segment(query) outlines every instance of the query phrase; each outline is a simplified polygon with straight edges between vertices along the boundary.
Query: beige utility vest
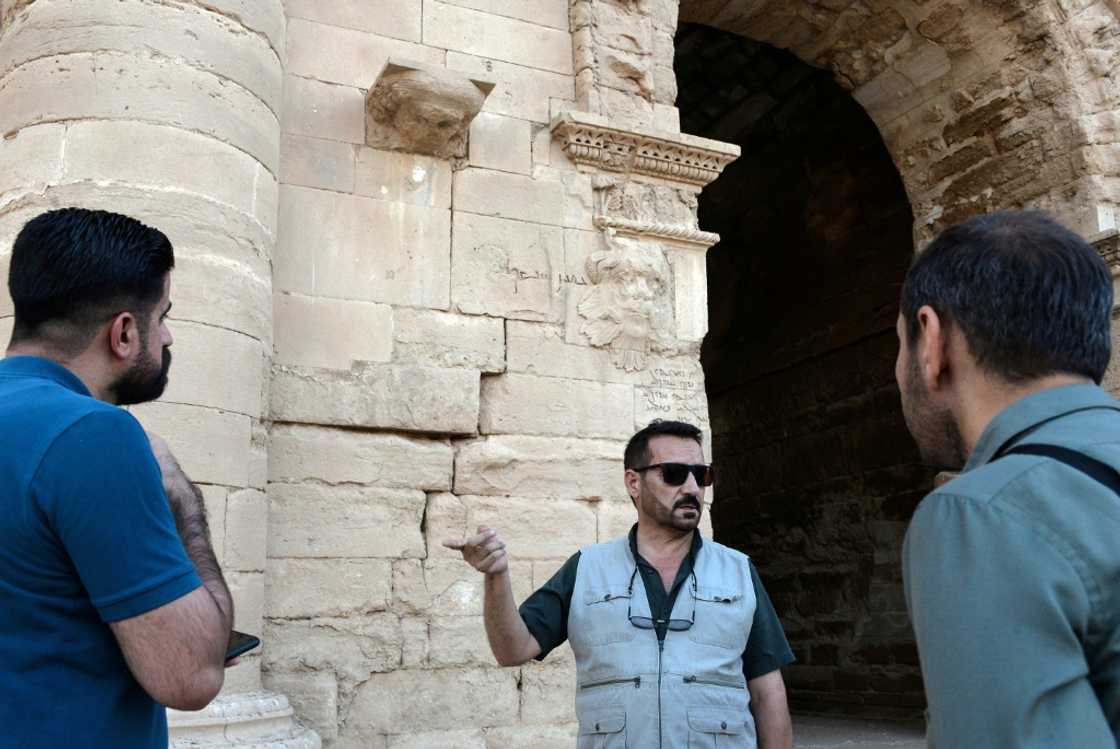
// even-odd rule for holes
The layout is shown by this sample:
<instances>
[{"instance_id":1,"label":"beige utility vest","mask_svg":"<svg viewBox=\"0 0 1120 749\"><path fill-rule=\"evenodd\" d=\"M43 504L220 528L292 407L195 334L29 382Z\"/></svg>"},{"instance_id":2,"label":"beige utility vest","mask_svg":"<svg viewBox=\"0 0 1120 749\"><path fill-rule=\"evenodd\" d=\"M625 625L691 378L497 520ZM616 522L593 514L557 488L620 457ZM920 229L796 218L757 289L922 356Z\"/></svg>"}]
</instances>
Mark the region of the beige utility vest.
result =
<instances>
[{"instance_id":1,"label":"beige utility vest","mask_svg":"<svg viewBox=\"0 0 1120 749\"><path fill-rule=\"evenodd\" d=\"M576 658L578 676L576 706L579 723L578 749L679 749L688 748L756 749L755 728L741 662L757 606L747 555L705 539L694 561L695 588L691 578L681 587L670 618L694 620L687 631L668 631L662 644L654 631L634 627L627 614L650 617L650 608L640 573L629 583L637 565L626 537L582 549L568 619L568 638Z\"/></svg>"}]
</instances>

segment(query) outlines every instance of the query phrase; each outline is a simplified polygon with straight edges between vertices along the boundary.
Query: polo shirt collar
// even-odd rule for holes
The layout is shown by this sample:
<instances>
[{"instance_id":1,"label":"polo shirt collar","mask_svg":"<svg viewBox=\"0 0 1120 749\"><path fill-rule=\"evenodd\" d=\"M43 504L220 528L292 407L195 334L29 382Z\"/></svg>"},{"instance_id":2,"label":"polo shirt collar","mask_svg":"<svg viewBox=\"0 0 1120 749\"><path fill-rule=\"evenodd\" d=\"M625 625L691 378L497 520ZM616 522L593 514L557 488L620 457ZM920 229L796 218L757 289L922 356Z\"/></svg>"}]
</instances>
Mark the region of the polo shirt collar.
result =
<instances>
[{"instance_id":1,"label":"polo shirt collar","mask_svg":"<svg viewBox=\"0 0 1120 749\"><path fill-rule=\"evenodd\" d=\"M636 562L645 562L648 566L648 561L639 554L637 546L637 533L638 525L636 522L630 530L628 537L630 550L633 558ZM686 559L690 569L702 545L702 539L698 528L693 531L691 547Z\"/></svg>"},{"instance_id":2,"label":"polo shirt collar","mask_svg":"<svg viewBox=\"0 0 1120 749\"><path fill-rule=\"evenodd\" d=\"M988 463L1013 442L1047 422L1078 411L1101 408L1120 410L1120 404L1099 387L1091 384L1077 384L1047 389L1025 396L999 413L985 429L973 450L963 470L968 471Z\"/></svg>"},{"instance_id":3,"label":"polo shirt collar","mask_svg":"<svg viewBox=\"0 0 1120 749\"><path fill-rule=\"evenodd\" d=\"M82 381L70 370L54 361L44 358L32 356L11 356L0 360L0 374L12 376L36 377L53 381L81 395L92 397L91 393Z\"/></svg>"}]
</instances>

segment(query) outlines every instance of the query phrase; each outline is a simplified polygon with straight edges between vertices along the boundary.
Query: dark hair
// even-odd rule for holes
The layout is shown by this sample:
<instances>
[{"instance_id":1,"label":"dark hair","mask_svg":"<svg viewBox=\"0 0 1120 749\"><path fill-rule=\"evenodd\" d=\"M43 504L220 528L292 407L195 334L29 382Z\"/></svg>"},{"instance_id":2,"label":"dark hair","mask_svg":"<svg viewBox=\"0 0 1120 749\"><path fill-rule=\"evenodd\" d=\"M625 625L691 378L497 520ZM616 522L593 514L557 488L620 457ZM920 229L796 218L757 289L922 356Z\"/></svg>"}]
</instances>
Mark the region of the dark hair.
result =
<instances>
[{"instance_id":1,"label":"dark hair","mask_svg":"<svg viewBox=\"0 0 1120 749\"><path fill-rule=\"evenodd\" d=\"M903 285L900 304L908 340L912 345L920 336L917 311L929 304L947 325L959 326L979 366L1013 384L1057 373L1080 374L1100 383L1111 355L1110 331L1113 296L1111 273L1100 256L1086 241L1039 212L1003 211L975 217L942 233L913 262Z\"/></svg>"},{"instance_id":2,"label":"dark hair","mask_svg":"<svg viewBox=\"0 0 1120 749\"><path fill-rule=\"evenodd\" d=\"M656 419L630 438L624 453L624 468L632 469L647 465L649 458L648 445L650 440L654 437L666 435L692 439L703 447L703 439L701 430L692 424L678 421Z\"/></svg>"},{"instance_id":3,"label":"dark hair","mask_svg":"<svg viewBox=\"0 0 1120 749\"><path fill-rule=\"evenodd\" d=\"M51 328L51 343L66 349L84 348L105 316L119 309L130 309L140 316L146 314L162 295L164 279L174 265L173 246L163 233L129 217L113 213L65 207L39 215L24 226L15 240L11 257L8 284L15 311L12 343L44 337L42 327L47 323L63 323L61 329Z\"/></svg>"}]
</instances>

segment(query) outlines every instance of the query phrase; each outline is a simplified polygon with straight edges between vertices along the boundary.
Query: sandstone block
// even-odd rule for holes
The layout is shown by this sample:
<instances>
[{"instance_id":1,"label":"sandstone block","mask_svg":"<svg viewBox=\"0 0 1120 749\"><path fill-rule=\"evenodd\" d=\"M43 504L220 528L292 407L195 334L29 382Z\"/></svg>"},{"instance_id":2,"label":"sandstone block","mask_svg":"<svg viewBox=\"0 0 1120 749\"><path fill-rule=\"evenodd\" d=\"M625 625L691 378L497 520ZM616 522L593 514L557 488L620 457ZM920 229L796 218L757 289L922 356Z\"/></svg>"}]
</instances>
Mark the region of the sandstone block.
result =
<instances>
[{"instance_id":1,"label":"sandstone block","mask_svg":"<svg viewBox=\"0 0 1120 749\"><path fill-rule=\"evenodd\" d=\"M471 122L469 158L471 166L500 171L524 174L529 174L532 166L531 149L531 130L529 121L508 118L499 115L482 112Z\"/></svg>"},{"instance_id":2,"label":"sandstone block","mask_svg":"<svg viewBox=\"0 0 1120 749\"><path fill-rule=\"evenodd\" d=\"M228 587L234 602L234 628L246 632L260 632L263 628L263 618L266 601L266 585L264 573L258 572L228 571L225 575Z\"/></svg>"},{"instance_id":3,"label":"sandstone block","mask_svg":"<svg viewBox=\"0 0 1120 749\"><path fill-rule=\"evenodd\" d=\"M463 725L484 727L516 723L518 710L517 675L513 670L483 669L395 672L373 675L356 693L343 734L361 737L416 732L458 729Z\"/></svg>"},{"instance_id":4,"label":"sandstone block","mask_svg":"<svg viewBox=\"0 0 1120 749\"><path fill-rule=\"evenodd\" d=\"M575 91L573 79L570 75L558 74L510 63L449 51L447 57L447 67L466 73L471 77L494 81L497 85L484 102L483 111L544 124L550 122L549 99L575 100Z\"/></svg>"},{"instance_id":5,"label":"sandstone block","mask_svg":"<svg viewBox=\"0 0 1120 749\"><path fill-rule=\"evenodd\" d=\"M686 250L674 250L667 253L673 272L673 286L675 321L675 337L681 341L701 342L708 331L708 307L706 262L704 253Z\"/></svg>"},{"instance_id":6,"label":"sandstone block","mask_svg":"<svg viewBox=\"0 0 1120 749\"><path fill-rule=\"evenodd\" d=\"M249 461L249 486L259 490L264 490L268 482L268 459L269 437L267 429L260 421L252 424Z\"/></svg>"},{"instance_id":7,"label":"sandstone block","mask_svg":"<svg viewBox=\"0 0 1120 749\"><path fill-rule=\"evenodd\" d=\"M227 671L220 696L224 696L260 690L262 687L260 677L261 657L254 652L241 656L242 660L238 666Z\"/></svg>"},{"instance_id":8,"label":"sandstone block","mask_svg":"<svg viewBox=\"0 0 1120 749\"><path fill-rule=\"evenodd\" d=\"M333 675L343 687L350 688L368 678L371 673L390 671L400 667L402 636L399 620L394 614L384 613L367 616L350 616L346 618L316 618L288 621L269 619L266 623L264 640L270 645L264 651L265 665L269 672L311 671Z\"/></svg>"},{"instance_id":9,"label":"sandstone block","mask_svg":"<svg viewBox=\"0 0 1120 749\"><path fill-rule=\"evenodd\" d=\"M446 3L482 11L495 15L518 19L565 31L569 30L568 3L564 0L526 0L515 5L502 0L445 0Z\"/></svg>"},{"instance_id":10,"label":"sandstone block","mask_svg":"<svg viewBox=\"0 0 1120 749\"><path fill-rule=\"evenodd\" d=\"M373 84L373 78L389 57L398 57L434 65L443 65L445 53L440 49L362 31L319 23L291 17L287 27L287 69L290 74L368 90ZM368 18L379 23L381 19L367 10ZM410 10L399 3L385 3L398 5L407 14ZM406 5L416 1L406 0Z\"/></svg>"},{"instance_id":11,"label":"sandstone block","mask_svg":"<svg viewBox=\"0 0 1120 749\"><path fill-rule=\"evenodd\" d=\"M185 253L176 245L176 267L173 273L171 294L174 305L175 318L236 331L262 342L270 342L272 334L272 299L270 276L257 276L253 268L222 255Z\"/></svg>"},{"instance_id":12,"label":"sandstone block","mask_svg":"<svg viewBox=\"0 0 1120 749\"><path fill-rule=\"evenodd\" d=\"M501 435L457 444L454 492L462 494L581 499L626 498L623 476L622 459L625 443L617 442L523 436Z\"/></svg>"},{"instance_id":13,"label":"sandstone block","mask_svg":"<svg viewBox=\"0 0 1120 749\"><path fill-rule=\"evenodd\" d=\"M459 315L421 309L399 308L395 310L393 358L396 363L443 368L464 368L480 370L484 372L499 372L505 369L505 333L502 319Z\"/></svg>"},{"instance_id":14,"label":"sandstone block","mask_svg":"<svg viewBox=\"0 0 1120 749\"><path fill-rule=\"evenodd\" d=\"M172 320L169 326L175 339L172 349L174 363L170 372L167 389L163 397L164 402L209 407L253 417L260 417L263 380L264 351L261 342L245 335L222 328Z\"/></svg>"},{"instance_id":15,"label":"sandstone block","mask_svg":"<svg viewBox=\"0 0 1120 749\"><path fill-rule=\"evenodd\" d=\"M68 128L65 167L67 179L93 181L110 179L139 185L190 191L210 200L217 200L253 216L258 162L246 153L222 141L178 128L134 122L99 121L73 124ZM160 153L160 159L137 159L136 153Z\"/></svg>"},{"instance_id":16,"label":"sandstone block","mask_svg":"<svg viewBox=\"0 0 1120 749\"><path fill-rule=\"evenodd\" d=\"M428 2L424 4L423 42L428 45L504 61L563 74L572 74L572 40L567 28L557 29L438 2Z\"/></svg>"},{"instance_id":17,"label":"sandstone block","mask_svg":"<svg viewBox=\"0 0 1120 749\"><path fill-rule=\"evenodd\" d=\"M286 695L301 722L315 730L323 740L330 740L338 736L338 684L335 675L329 672L291 671L270 671L262 674L263 685L269 690Z\"/></svg>"},{"instance_id":18,"label":"sandstone block","mask_svg":"<svg viewBox=\"0 0 1120 749\"><path fill-rule=\"evenodd\" d=\"M235 487L247 487L251 420L247 416L189 405L173 404L158 401L129 408L147 430L157 433L167 441L187 475L196 482Z\"/></svg>"},{"instance_id":19,"label":"sandstone block","mask_svg":"<svg viewBox=\"0 0 1120 749\"><path fill-rule=\"evenodd\" d=\"M482 616L472 617L455 616L453 617L433 617L429 623L429 663L431 667L438 668L458 666L494 666L495 662L487 641Z\"/></svg>"},{"instance_id":20,"label":"sandstone block","mask_svg":"<svg viewBox=\"0 0 1120 749\"><path fill-rule=\"evenodd\" d=\"M62 174L62 157L66 126L61 124L47 124L22 129L8 137L0 137L0 162L6 166L0 172L0 200L4 195L40 191L48 185L60 181ZM10 252L10 242L0 246L4 252ZM3 278L7 278L6 267Z\"/></svg>"},{"instance_id":21,"label":"sandstone block","mask_svg":"<svg viewBox=\"0 0 1120 749\"><path fill-rule=\"evenodd\" d=\"M426 668L428 664L428 619L416 617L401 617L401 625L404 639L401 668L406 669Z\"/></svg>"},{"instance_id":22,"label":"sandstone block","mask_svg":"<svg viewBox=\"0 0 1120 749\"><path fill-rule=\"evenodd\" d=\"M562 726L527 726L494 728L486 732L487 740L487 749L506 749L510 747L531 747L535 749L570 749L576 741L578 724L574 723Z\"/></svg>"},{"instance_id":23,"label":"sandstone block","mask_svg":"<svg viewBox=\"0 0 1120 749\"><path fill-rule=\"evenodd\" d=\"M431 602L424 575L423 562L419 559L399 559L393 561L392 572L393 610L414 613L422 612L428 608ZM425 624L425 639L427 630Z\"/></svg>"},{"instance_id":24,"label":"sandstone block","mask_svg":"<svg viewBox=\"0 0 1120 749\"><path fill-rule=\"evenodd\" d=\"M560 228L456 212L451 265L451 299L455 310L468 314L535 320L560 321L564 314L564 299L560 285L564 254L563 233Z\"/></svg>"},{"instance_id":25,"label":"sandstone block","mask_svg":"<svg viewBox=\"0 0 1120 749\"><path fill-rule=\"evenodd\" d=\"M703 371L698 359L695 355L675 356L658 355L647 351L642 358L642 366L632 371L620 366L614 352L609 348L596 347L574 342L569 338L586 341L582 334L569 337L561 326L509 320L507 324L508 371L549 377L662 387L679 387L688 388L703 387ZM567 326L568 330L587 324L588 319L577 314ZM576 292L577 305L581 294Z\"/></svg>"},{"instance_id":26,"label":"sandstone block","mask_svg":"<svg viewBox=\"0 0 1120 749\"><path fill-rule=\"evenodd\" d=\"M364 364L347 371L278 367L274 369L271 387L272 417L278 421L391 429L448 434L473 434L477 432L479 405L479 372L472 370L448 369L372 364Z\"/></svg>"},{"instance_id":27,"label":"sandstone block","mask_svg":"<svg viewBox=\"0 0 1120 749\"><path fill-rule=\"evenodd\" d=\"M279 141L276 116L260 98L240 86L232 86L212 74L166 58L135 57L131 55L96 52L37 58L13 70L0 84L0 96L6 104L0 112L0 134L41 122L84 119L128 120L137 112L145 112L145 119L199 132L226 142L248 153L275 173Z\"/></svg>"},{"instance_id":28,"label":"sandstone block","mask_svg":"<svg viewBox=\"0 0 1120 749\"><path fill-rule=\"evenodd\" d=\"M389 305L291 294L277 294L274 298L275 342L275 363L348 370L353 362L386 362L392 357L393 313Z\"/></svg>"},{"instance_id":29,"label":"sandstone block","mask_svg":"<svg viewBox=\"0 0 1120 749\"><path fill-rule=\"evenodd\" d=\"M294 425L277 425L273 428L270 452L270 479L275 482L288 483L304 481L320 481L328 483L361 483L387 488L414 488L434 491L449 490L452 472L453 451L447 442L391 435Z\"/></svg>"},{"instance_id":30,"label":"sandstone block","mask_svg":"<svg viewBox=\"0 0 1120 749\"><path fill-rule=\"evenodd\" d=\"M421 19L421 0L335 0L329 3L323 3L316 0L288 0L285 4L288 17L307 20L339 27L375 33L384 36L416 42L420 41Z\"/></svg>"},{"instance_id":31,"label":"sandstone block","mask_svg":"<svg viewBox=\"0 0 1120 749\"><path fill-rule=\"evenodd\" d=\"M453 731L441 731L416 734L406 734L388 737L388 749L445 749L450 746L459 749L486 749L487 745L482 730L455 730Z\"/></svg>"},{"instance_id":32,"label":"sandstone block","mask_svg":"<svg viewBox=\"0 0 1120 749\"><path fill-rule=\"evenodd\" d=\"M429 613L434 616L482 616L482 610L484 577L465 562L458 553L440 547L442 551L424 561L425 580L432 601ZM529 564L515 558L511 560L511 577L515 600L522 601L533 591ZM429 534L429 539L438 544L445 536L441 533L437 535Z\"/></svg>"},{"instance_id":33,"label":"sandstone block","mask_svg":"<svg viewBox=\"0 0 1120 749\"><path fill-rule=\"evenodd\" d=\"M421 530L421 523L426 501L425 493L417 490L341 486L335 487L316 484L270 484L268 492L268 552L270 557L345 557L349 558L372 557L396 558L425 556L425 545Z\"/></svg>"},{"instance_id":34,"label":"sandstone block","mask_svg":"<svg viewBox=\"0 0 1120 749\"><path fill-rule=\"evenodd\" d=\"M635 387L634 394L635 431L643 427L655 418L681 420L698 426L707 434L710 428L706 394L703 389L696 390L672 387L654 386L650 387ZM705 437L705 445L710 445L710 434Z\"/></svg>"},{"instance_id":35,"label":"sandstone block","mask_svg":"<svg viewBox=\"0 0 1120 749\"><path fill-rule=\"evenodd\" d=\"M224 566L226 539L226 507L228 491L225 487L203 484L197 486L203 495L208 524L210 529L212 549L219 564Z\"/></svg>"},{"instance_id":36,"label":"sandstone block","mask_svg":"<svg viewBox=\"0 0 1120 749\"><path fill-rule=\"evenodd\" d=\"M597 519L597 542L603 542L613 540L627 535L637 519L637 511L632 501L628 499L624 502L601 503L596 507ZM705 507L705 514L711 508Z\"/></svg>"},{"instance_id":37,"label":"sandstone block","mask_svg":"<svg viewBox=\"0 0 1120 749\"><path fill-rule=\"evenodd\" d=\"M482 403L480 415L480 432L484 434L514 434L547 435L627 440L633 434L635 419L633 388L626 385L549 378L518 374L506 374L484 378L482 384Z\"/></svg>"},{"instance_id":38,"label":"sandstone block","mask_svg":"<svg viewBox=\"0 0 1120 749\"><path fill-rule=\"evenodd\" d=\"M536 179L529 176L471 167L454 173L453 192L456 211L534 223L560 226L564 224L565 195L563 182L558 179Z\"/></svg>"},{"instance_id":39,"label":"sandstone block","mask_svg":"<svg viewBox=\"0 0 1120 749\"><path fill-rule=\"evenodd\" d=\"M473 533L479 525L496 529L506 545L510 557L521 560L565 558L580 548L596 540L596 518L592 507L586 503L574 500L555 500L543 502L538 499L499 497L466 496L460 498L467 510L466 529ZM549 528L548 534L541 534L541 528Z\"/></svg>"},{"instance_id":40,"label":"sandstone block","mask_svg":"<svg viewBox=\"0 0 1120 749\"><path fill-rule=\"evenodd\" d=\"M327 83L311 79L287 75L284 86L284 102L281 120L283 131L287 133L362 145L365 141L365 125L364 92L359 88Z\"/></svg>"},{"instance_id":41,"label":"sandstone block","mask_svg":"<svg viewBox=\"0 0 1120 749\"><path fill-rule=\"evenodd\" d=\"M313 616L345 616L383 610L388 607L391 593L391 568L388 560L358 559L270 559L268 569L267 606L269 617L288 618L301 618Z\"/></svg>"},{"instance_id":42,"label":"sandstone block","mask_svg":"<svg viewBox=\"0 0 1120 749\"><path fill-rule=\"evenodd\" d=\"M354 144L290 134L284 134L281 138L279 176L282 183L342 192L353 192L355 181L355 148Z\"/></svg>"},{"instance_id":43,"label":"sandstone block","mask_svg":"<svg viewBox=\"0 0 1120 749\"><path fill-rule=\"evenodd\" d=\"M22 63L47 56L87 52L130 54L137 49L136 38L143 37L145 50L234 83L259 97L275 112L279 104L281 88L280 62L268 40L254 34L246 34L243 23L195 5L150 5L139 0L125 0L107 5L94 3L75 4L58 0L37 3L34 11L23 18L17 33L9 36L0 52L0 77ZM59 27L69 29L70 33L58 34ZM191 28L191 35L182 34L182 28Z\"/></svg>"},{"instance_id":44,"label":"sandstone block","mask_svg":"<svg viewBox=\"0 0 1120 749\"><path fill-rule=\"evenodd\" d=\"M387 201L432 208L451 208L451 166L449 161L428 156L360 147L357 157L355 192L360 195Z\"/></svg>"},{"instance_id":45,"label":"sandstone block","mask_svg":"<svg viewBox=\"0 0 1120 749\"><path fill-rule=\"evenodd\" d=\"M562 724L576 722L574 694L577 682L575 664L567 647L560 649L566 657L555 664L528 664L523 668L521 685L522 693L521 717L524 722L531 725Z\"/></svg>"},{"instance_id":46,"label":"sandstone block","mask_svg":"<svg viewBox=\"0 0 1120 749\"><path fill-rule=\"evenodd\" d=\"M443 209L432 209L293 186L281 187L279 237L275 261L277 290L336 298L446 309L449 303L450 257L450 211Z\"/></svg>"},{"instance_id":47,"label":"sandstone block","mask_svg":"<svg viewBox=\"0 0 1120 749\"><path fill-rule=\"evenodd\" d=\"M226 552L225 563L229 568L245 571L265 571L267 546L266 541L267 529L261 525L269 513L268 500L263 492L251 488L230 493L226 505Z\"/></svg>"},{"instance_id":48,"label":"sandstone block","mask_svg":"<svg viewBox=\"0 0 1120 749\"><path fill-rule=\"evenodd\" d=\"M8 342L10 341L12 331L14 324L14 317L4 317L0 319L0 342L6 347Z\"/></svg>"}]
</instances>

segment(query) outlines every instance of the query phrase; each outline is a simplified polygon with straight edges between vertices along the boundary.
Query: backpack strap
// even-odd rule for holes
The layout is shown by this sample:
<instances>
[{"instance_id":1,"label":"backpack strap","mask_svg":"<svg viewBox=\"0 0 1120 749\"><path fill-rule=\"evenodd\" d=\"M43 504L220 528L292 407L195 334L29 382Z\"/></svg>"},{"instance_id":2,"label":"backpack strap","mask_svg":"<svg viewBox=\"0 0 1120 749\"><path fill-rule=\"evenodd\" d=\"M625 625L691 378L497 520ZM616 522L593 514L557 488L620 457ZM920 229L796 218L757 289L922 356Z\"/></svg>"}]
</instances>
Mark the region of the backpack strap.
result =
<instances>
[{"instance_id":1,"label":"backpack strap","mask_svg":"<svg viewBox=\"0 0 1120 749\"><path fill-rule=\"evenodd\" d=\"M1021 454L1051 458L1067 465L1081 472L1112 490L1115 494L1120 495L1120 472L1108 465L1096 459L1074 450L1054 445L1044 444L1026 444L1013 447L1005 451L1002 455Z\"/></svg>"}]
</instances>

